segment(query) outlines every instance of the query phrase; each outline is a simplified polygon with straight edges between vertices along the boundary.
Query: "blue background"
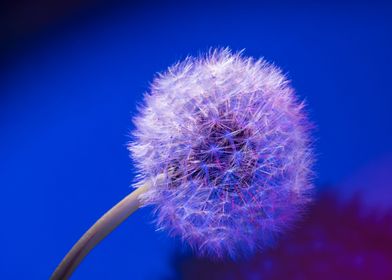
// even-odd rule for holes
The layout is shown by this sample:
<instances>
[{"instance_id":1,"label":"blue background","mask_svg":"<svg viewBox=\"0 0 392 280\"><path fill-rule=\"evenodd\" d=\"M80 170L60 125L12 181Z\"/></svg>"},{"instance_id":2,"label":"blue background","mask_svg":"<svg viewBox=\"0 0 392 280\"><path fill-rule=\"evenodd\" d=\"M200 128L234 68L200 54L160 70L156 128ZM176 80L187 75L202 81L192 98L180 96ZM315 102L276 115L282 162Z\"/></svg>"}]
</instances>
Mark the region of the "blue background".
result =
<instances>
[{"instance_id":1,"label":"blue background","mask_svg":"<svg viewBox=\"0 0 392 280\"><path fill-rule=\"evenodd\" d=\"M130 191L134 173L126 147L136 109L155 74L188 55L196 55L212 47L227 46L235 50L245 49L245 55L263 57L281 67L291 80L301 98L307 100L310 117L317 127L315 132L317 157L316 182L319 190L343 181L368 164L392 154L392 71L392 13L388 4L368 2L336 4L332 3L249 3L245 1L214 3L200 1L196 3L158 3L133 5L121 3L108 9L91 12L80 20L65 21L23 41L23 47L8 52L1 69L0 92L0 188L1 231L0 279L46 279L70 247L95 220ZM74 279L158 279L174 277L174 257L179 246L164 233L156 232L151 220L151 209L143 209L129 219L90 254L75 273ZM387 190L382 194L391 196L392 192Z\"/></svg>"}]
</instances>

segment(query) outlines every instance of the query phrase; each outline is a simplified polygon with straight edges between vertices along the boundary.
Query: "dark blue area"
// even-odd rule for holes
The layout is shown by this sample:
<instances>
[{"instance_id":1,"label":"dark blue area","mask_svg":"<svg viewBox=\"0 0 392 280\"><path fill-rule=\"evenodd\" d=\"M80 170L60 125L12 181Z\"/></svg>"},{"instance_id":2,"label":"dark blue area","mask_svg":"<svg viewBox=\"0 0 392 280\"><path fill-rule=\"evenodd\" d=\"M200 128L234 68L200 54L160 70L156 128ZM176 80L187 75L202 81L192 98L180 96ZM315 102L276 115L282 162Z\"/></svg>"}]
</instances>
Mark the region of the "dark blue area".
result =
<instances>
[{"instance_id":1,"label":"dark blue area","mask_svg":"<svg viewBox=\"0 0 392 280\"><path fill-rule=\"evenodd\" d=\"M205 2L132 7L125 5L79 25L59 26L57 30L29 44L19 53L13 53L1 78L0 91L0 176L2 227L0 233L2 248L0 259L0 279L46 279L70 247L96 219L131 190L130 186L133 180L133 168L126 149L129 132L133 127L131 120L155 73L190 54L195 55L216 46L228 46L235 50L245 49L245 55L264 57L282 68L288 75L301 98L306 100L311 119L317 126L315 147L318 155L316 170L318 184L339 182L370 162L392 152L392 85L391 81L392 45L392 15L390 7L385 4L306 4L256 4L240 2L212 4ZM171 262L176 243L164 233L155 232L150 209L144 209L133 216L90 254L74 275L74 279L159 279L173 275Z\"/></svg>"}]
</instances>

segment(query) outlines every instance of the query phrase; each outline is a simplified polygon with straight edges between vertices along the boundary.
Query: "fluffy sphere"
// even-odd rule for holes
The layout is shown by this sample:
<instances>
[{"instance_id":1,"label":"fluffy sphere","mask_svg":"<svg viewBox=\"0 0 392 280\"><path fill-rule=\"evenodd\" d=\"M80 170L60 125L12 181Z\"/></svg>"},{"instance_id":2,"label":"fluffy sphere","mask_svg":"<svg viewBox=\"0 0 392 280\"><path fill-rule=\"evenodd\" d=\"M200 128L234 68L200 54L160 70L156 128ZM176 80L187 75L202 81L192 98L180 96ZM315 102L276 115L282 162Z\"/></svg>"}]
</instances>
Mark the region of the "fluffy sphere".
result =
<instances>
[{"instance_id":1,"label":"fluffy sphere","mask_svg":"<svg viewBox=\"0 0 392 280\"><path fill-rule=\"evenodd\" d=\"M194 248L199 255L211 255L219 258L227 256L234 257L252 252L271 244L276 235L292 223L299 216L304 205L310 201L309 192L312 188L310 168L313 160L309 134L310 126L303 109L303 103L298 101L288 81L278 68L261 59L246 58L241 53L233 53L227 49L215 49L206 55L194 58L190 57L174 65L154 79L150 92L145 95L145 103L134 120L136 128L129 149L137 167L138 173L136 187L152 180L152 185L142 198L145 205L155 205L157 227L180 237Z\"/></svg>"}]
</instances>

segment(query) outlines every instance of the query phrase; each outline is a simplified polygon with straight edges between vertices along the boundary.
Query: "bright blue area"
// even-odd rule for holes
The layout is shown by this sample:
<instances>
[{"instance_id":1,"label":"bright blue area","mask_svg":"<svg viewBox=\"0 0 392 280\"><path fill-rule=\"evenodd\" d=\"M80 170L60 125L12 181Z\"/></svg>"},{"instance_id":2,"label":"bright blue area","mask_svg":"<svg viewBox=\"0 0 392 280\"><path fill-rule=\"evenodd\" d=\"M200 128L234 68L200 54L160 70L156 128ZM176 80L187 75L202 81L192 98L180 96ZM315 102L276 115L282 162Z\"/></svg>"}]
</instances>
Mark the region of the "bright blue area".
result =
<instances>
[{"instance_id":1,"label":"bright blue area","mask_svg":"<svg viewBox=\"0 0 392 280\"><path fill-rule=\"evenodd\" d=\"M206 51L211 46L228 46L235 50L246 48L245 55L262 56L284 68L301 97L306 99L311 118L318 127L316 147L318 155L317 171L319 184L339 182L370 161L392 152L392 96L391 69L392 58L391 15L389 8L384 5L315 5L246 5L244 1L227 4L180 4L154 7L142 6L135 10L126 6L77 26L59 27L55 34L41 37L12 59L1 79L0 90L4 97L0 101L0 174L2 227L1 233L0 279L46 279L66 252L87 228L103 213L130 191L130 185L133 179L133 169L125 146L132 126L131 121L154 74L187 55ZM133 216L90 254L75 274L74 279L159 279L173 275L172 257L175 243L164 233L157 233L151 223L151 210L146 208Z\"/></svg>"}]
</instances>

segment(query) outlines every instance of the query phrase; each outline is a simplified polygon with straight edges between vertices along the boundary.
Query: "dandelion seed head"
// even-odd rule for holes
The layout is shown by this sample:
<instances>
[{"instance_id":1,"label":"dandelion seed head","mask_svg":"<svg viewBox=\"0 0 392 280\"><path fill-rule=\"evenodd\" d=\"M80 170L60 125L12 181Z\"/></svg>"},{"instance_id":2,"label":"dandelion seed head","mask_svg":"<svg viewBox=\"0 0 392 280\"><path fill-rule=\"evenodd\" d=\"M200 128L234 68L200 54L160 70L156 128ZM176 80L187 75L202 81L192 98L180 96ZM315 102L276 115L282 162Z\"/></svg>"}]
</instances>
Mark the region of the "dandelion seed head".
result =
<instances>
[{"instance_id":1,"label":"dandelion seed head","mask_svg":"<svg viewBox=\"0 0 392 280\"><path fill-rule=\"evenodd\" d=\"M144 205L154 205L157 227L185 240L200 255L208 255L219 258L245 255L268 246L274 241L275 237L294 222L310 199L313 154L311 146L310 129L303 103L298 100L289 82L278 68L262 59L256 60L250 57L244 57L241 52L233 53L228 49L215 49L203 56L186 58L155 78L134 122L136 127L133 133L133 140L128 146L138 171L136 186L140 186L148 180L154 183L142 197ZM154 180L163 174L163 180Z\"/></svg>"}]
</instances>

